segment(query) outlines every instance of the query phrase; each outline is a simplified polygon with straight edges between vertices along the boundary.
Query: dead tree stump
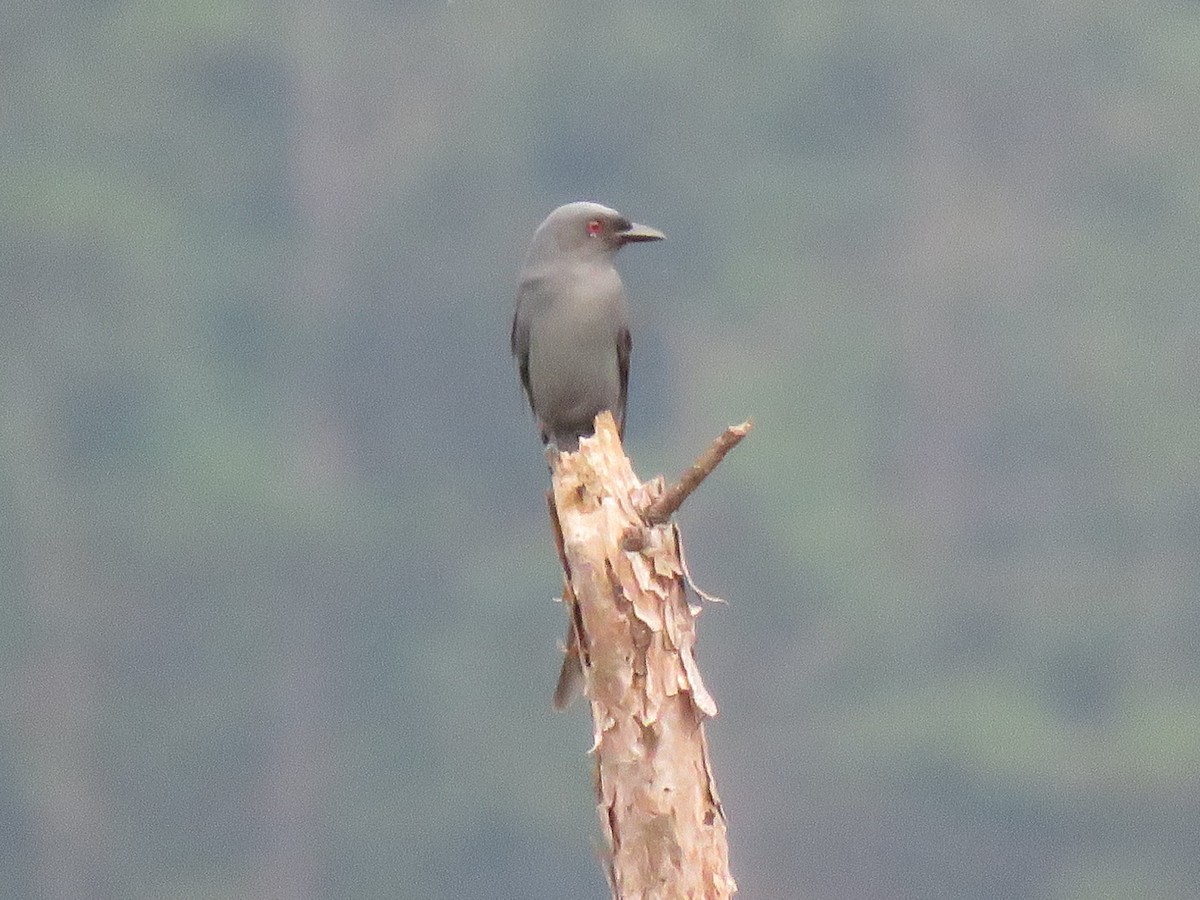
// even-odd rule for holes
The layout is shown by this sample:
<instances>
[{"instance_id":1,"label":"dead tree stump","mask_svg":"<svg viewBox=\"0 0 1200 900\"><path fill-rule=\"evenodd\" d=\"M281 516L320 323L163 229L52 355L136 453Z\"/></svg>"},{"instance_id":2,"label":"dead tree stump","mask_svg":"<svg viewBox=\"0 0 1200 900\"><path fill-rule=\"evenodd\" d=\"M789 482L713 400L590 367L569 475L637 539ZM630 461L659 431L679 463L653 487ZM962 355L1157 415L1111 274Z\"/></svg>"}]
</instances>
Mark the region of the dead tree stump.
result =
<instances>
[{"instance_id":1,"label":"dead tree stump","mask_svg":"<svg viewBox=\"0 0 1200 900\"><path fill-rule=\"evenodd\" d=\"M597 417L595 437L581 440L579 452L562 454L553 460L552 513L565 573L564 601L570 616L567 651L582 668L585 694L590 703L593 721L597 808L608 850L607 873L614 900L717 900L731 897L737 888L729 870L725 820L708 755L703 724L718 709L704 685L693 654L700 607L688 603L685 581L687 574L676 527L666 522L671 512L749 429L749 423L729 430L674 489L664 490L661 479L644 484L636 478L609 413ZM670 511L647 516L675 491Z\"/></svg>"}]
</instances>

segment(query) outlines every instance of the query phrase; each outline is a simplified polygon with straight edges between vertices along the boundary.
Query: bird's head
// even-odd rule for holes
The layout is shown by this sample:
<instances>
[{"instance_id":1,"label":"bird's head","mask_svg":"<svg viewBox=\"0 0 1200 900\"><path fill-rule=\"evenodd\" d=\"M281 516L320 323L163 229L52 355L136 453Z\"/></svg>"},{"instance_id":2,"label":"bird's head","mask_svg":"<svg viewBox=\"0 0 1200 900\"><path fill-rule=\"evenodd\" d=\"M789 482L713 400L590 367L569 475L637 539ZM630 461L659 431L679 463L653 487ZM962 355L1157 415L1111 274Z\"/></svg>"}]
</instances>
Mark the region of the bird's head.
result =
<instances>
[{"instance_id":1,"label":"bird's head","mask_svg":"<svg viewBox=\"0 0 1200 900\"><path fill-rule=\"evenodd\" d=\"M580 201L559 206L544 220L535 233L530 253L535 258L548 254L569 254L585 257L596 255L610 256L627 243L663 240L665 235L659 230L633 222L615 210L597 203Z\"/></svg>"}]
</instances>

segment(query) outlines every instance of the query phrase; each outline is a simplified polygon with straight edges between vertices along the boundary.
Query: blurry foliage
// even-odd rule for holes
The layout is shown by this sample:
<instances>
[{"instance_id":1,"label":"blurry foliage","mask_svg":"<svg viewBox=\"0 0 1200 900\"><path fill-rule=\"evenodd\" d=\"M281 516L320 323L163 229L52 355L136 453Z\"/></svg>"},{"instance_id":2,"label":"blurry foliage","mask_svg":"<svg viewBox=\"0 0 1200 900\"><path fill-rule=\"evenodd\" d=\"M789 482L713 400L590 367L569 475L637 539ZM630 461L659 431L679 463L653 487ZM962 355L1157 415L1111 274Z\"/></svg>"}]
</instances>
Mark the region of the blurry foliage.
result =
<instances>
[{"instance_id":1,"label":"blurry foliage","mask_svg":"<svg viewBox=\"0 0 1200 900\"><path fill-rule=\"evenodd\" d=\"M286 862L295 827L311 876L296 896L543 897L603 895L591 854L585 728L547 711L562 617L542 498L544 471L505 350L514 276L531 230L555 203L590 196L667 230L670 242L623 259L639 325L630 433L634 456L674 470L722 424L752 414L758 428L682 516L700 581L735 602L706 614L701 658L724 711L711 734L746 896L1184 898L1194 893L1200 832L1200 497L1195 225L1200 208L1196 94L1200 19L1190 4L795 6L349 2L337 6L112 2L8 4L0 44L0 353L0 671L9 685L0 770L2 896L49 895L65 783L96 804L70 834L95 848L90 897L245 897ZM86 677L45 690L65 658Z\"/></svg>"}]
</instances>

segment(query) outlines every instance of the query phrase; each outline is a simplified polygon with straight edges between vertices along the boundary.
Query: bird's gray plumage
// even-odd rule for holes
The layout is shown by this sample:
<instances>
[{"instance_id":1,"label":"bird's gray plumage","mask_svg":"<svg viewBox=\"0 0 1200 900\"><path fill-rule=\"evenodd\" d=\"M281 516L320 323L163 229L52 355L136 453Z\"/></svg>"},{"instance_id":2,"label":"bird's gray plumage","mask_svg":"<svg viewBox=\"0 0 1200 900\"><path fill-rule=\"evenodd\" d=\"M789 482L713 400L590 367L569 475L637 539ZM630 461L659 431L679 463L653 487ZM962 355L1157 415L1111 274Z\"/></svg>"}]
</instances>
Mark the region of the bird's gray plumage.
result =
<instances>
[{"instance_id":1,"label":"bird's gray plumage","mask_svg":"<svg viewBox=\"0 0 1200 900\"><path fill-rule=\"evenodd\" d=\"M611 410L623 434L627 399L631 341L626 294L613 260L616 252L626 243L663 239L662 232L634 223L614 210L596 203L577 202L558 207L544 220L535 233L521 273L511 333L511 345L526 396L537 419L543 442L552 442L562 451L576 451L580 436L593 434L594 418L600 411Z\"/></svg>"}]
</instances>

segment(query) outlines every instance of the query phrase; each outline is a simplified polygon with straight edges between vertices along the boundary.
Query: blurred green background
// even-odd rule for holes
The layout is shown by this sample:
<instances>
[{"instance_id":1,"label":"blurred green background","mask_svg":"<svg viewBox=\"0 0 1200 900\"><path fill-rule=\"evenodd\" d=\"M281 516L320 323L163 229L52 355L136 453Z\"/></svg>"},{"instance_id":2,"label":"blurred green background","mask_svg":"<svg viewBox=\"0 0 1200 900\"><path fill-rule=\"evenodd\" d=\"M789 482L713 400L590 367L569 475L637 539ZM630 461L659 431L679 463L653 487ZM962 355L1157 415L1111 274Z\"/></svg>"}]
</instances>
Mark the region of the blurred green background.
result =
<instances>
[{"instance_id":1,"label":"blurred green background","mask_svg":"<svg viewBox=\"0 0 1200 900\"><path fill-rule=\"evenodd\" d=\"M723 711L708 732L745 898L1194 899L1200 879L1200 9L1195 2L632 3L164 0L9 0L0 9L0 836L0 899L603 898L583 708L555 716L549 705L564 617L544 503L547 474L506 348L517 269L534 226L559 202L594 198L668 232L668 242L622 253L636 324L628 448L642 476L677 473L725 425L752 415L758 427L681 513L698 583L731 601L703 613L699 661Z\"/></svg>"}]
</instances>

